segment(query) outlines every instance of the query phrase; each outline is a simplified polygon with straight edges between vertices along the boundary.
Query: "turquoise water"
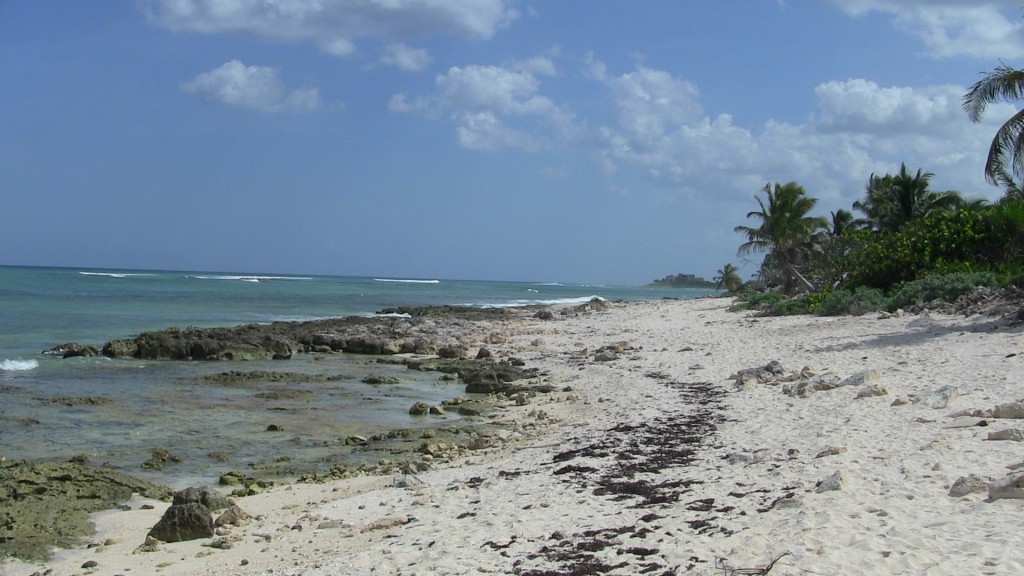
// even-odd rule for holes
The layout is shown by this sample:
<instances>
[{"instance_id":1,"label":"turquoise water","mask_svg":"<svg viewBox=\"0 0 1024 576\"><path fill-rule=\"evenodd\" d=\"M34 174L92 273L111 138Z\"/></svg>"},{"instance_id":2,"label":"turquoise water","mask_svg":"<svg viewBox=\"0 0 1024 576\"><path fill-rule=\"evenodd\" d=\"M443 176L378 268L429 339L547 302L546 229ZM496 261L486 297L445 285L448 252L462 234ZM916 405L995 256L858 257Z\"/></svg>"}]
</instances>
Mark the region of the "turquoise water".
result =
<instances>
[{"instance_id":1,"label":"turquoise water","mask_svg":"<svg viewBox=\"0 0 1024 576\"><path fill-rule=\"evenodd\" d=\"M223 273L0 267L0 456L12 459L64 459L80 455L142 477L177 485L210 480L226 470L255 466L287 455L298 463L327 462L345 452L338 440L353 434L367 435L396 428L455 424L455 415L428 422L406 414L413 401L437 402L463 394L462 385L439 382L437 374L414 372L355 355L297 356L290 361L261 363L158 362L99 358L62 359L42 356L40 351L70 341L100 346L107 341L170 327L203 327L349 316L370 316L387 307L431 305L510 306L586 301L595 296L610 300L637 301L669 297L686 298L705 296L711 291L575 285L535 282L498 282ZM230 370L267 370L334 376L330 382L258 382L228 386L209 383L203 376ZM183 460L157 472L142 472L141 465L155 448L166 448ZM379 387L360 382L371 373L398 376L401 384ZM280 426L284 433L267 433L268 423Z\"/></svg>"}]
</instances>

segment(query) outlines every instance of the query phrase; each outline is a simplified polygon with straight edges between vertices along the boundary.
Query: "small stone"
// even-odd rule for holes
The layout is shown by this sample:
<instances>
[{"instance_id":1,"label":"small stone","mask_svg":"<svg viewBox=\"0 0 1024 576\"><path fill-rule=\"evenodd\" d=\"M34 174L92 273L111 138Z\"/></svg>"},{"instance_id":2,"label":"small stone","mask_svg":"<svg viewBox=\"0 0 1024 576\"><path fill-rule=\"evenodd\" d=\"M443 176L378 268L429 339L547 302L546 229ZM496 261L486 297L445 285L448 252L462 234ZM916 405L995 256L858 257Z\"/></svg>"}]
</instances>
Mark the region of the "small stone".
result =
<instances>
[{"instance_id":1,"label":"small stone","mask_svg":"<svg viewBox=\"0 0 1024 576\"><path fill-rule=\"evenodd\" d=\"M821 493L831 491L837 491L842 490L845 486L845 480L841 471L837 471L821 480L817 484L814 492Z\"/></svg>"},{"instance_id":2,"label":"small stone","mask_svg":"<svg viewBox=\"0 0 1024 576\"><path fill-rule=\"evenodd\" d=\"M1007 441L1024 442L1024 430L1015 428L1011 429L1007 429L994 432L988 434L987 440L996 441Z\"/></svg>"},{"instance_id":3,"label":"small stone","mask_svg":"<svg viewBox=\"0 0 1024 576\"><path fill-rule=\"evenodd\" d=\"M89 569L98 567L99 563L93 560L89 560L82 564L81 568L85 569Z\"/></svg>"},{"instance_id":4,"label":"small stone","mask_svg":"<svg viewBox=\"0 0 1024 576\"><path fill-rule=\"evenodd\" d=\"M429 409L429 414L434 415L444 415L445 413L444 409L440 406L430 406Z\"/></svg>"},{"instance_id":5,"label":"small stone","mask_svg":"<svg viewBox=\"0 0 1024 576\"><path fill-rule=\"evenodd\" d=\"M418 416L425 415L429 412L430 406L423 402L416 402L409 410L409 414L414 416Z\"/></svg>"},{"instance_id":6,"label":"small stone","mask_svg":"<svg viewBox=\"0 0 1024 576\"><path fill-rule=\"evenodd\" d=\"M842 454L847 452L847 447L830 447L818 453L814 458L822 458Z\"/></svg>"},{"instance_id":7,"label":"small stone","mask_svg":"<svg viewBox=\"0 0 1024 576\"><path fill-rule=\"evenodd\" d=\"M858 372L839 383L839 387L850 386L858 386L875 383L881 378L881 374L876 370L871 369Z\"/></svg>"},{"instance_id":8,"label":"small stone","mask_svg":"<svg viewBox=\"0 0 1024 576\"><path fill-rule=\"evenodd\" d=\"M1024 473L1013 473L988 485L988 497L993 500L1000 499L1020 499L1024 498Z\"/></svg>"},{"instance_id":9,"label":"small stone","mask_svg":"<svg viewBox=\"0 0 1024 576\"><path fill-rule=\"evenodd\" d=\"M988 489L988 479L972 474L957 479L950 488L948 495L952 497L961 497L973 493L985 493Z\"/></svg>"},{"instance_id":10,"label":"small stone","mask_svg":"<svg viewBox=\"0 0 1024 576\"><path fill-rule=\"evenodd\" d=\"M855 399L883 396L888 394L887 389L879 385L875 384L870 386L865 387L858 391L855 397Z\"/></svg>"}]
</instances>

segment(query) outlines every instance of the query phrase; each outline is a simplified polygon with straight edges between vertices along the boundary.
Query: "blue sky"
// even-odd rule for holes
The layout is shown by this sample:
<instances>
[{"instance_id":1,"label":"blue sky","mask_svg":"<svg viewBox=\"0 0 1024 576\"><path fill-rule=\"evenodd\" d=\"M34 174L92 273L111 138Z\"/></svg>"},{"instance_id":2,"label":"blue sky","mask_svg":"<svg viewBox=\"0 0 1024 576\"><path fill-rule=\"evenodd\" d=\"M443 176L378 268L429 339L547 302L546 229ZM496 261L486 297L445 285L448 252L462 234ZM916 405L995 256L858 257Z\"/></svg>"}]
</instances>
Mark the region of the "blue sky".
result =
<instances>
[{"instance_id":1,"label":"blue sky","mask_svg":"<svg viewBox=\"0 0 1024 576\"><path fill-rule=\"evenodd\" d=\"M992 106L981 124L970 124L959 103L968 86L1002 62L1018 67L1024 54L1024 9L1018 0L984 2L976 0L536 1L504 0L130 0L105 2L0 0L0 229L0 264L639 284L679 271L710 277L728 261L751 273L757 266L736 257L740 226L764 183L797 181L814 197L823 216L860 198L871 173L895 172L901 163L935 173L931 187L995 199L1001 192L984 181L982 170L991 136L1016 108L1009 103Z\"/></svg>"}]
</instances>

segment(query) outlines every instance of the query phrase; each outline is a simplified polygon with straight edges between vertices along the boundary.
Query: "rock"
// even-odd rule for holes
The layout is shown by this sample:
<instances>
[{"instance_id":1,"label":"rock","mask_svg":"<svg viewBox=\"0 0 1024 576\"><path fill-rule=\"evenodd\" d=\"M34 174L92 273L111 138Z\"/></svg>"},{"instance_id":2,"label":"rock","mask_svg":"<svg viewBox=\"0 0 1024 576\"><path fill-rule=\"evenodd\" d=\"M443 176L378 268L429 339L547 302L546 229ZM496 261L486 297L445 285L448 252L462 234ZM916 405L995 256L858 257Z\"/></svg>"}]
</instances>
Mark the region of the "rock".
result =
<instances>
[{"instance_id":1,"label":"rock","mask_svg":"<svg viewBox=\"0 0 1024 576\"><path fill-rule=\"evenodd\" d=\"M898 397L889 405L894 407L903 406L909 404L910 400L900 397Z\"/></svg>"},{"instance_id":2,"label":"rock","mask_svg":"<svg viewBox=\"0 0 1024 576\"><path fill-rule=\"evenodd\" d=\"M992 483L988 484L988 496L991 500L1004 499L1024 499L1024 473L1012 473Z\"/></svg>"},{"instance_id":3,"label":"rock","mask_svg":"<svg viewBox=\"0 0 1024 576\"><path fill-rule=\"evenodd\" d=\"M230 508L231 502L227 497L211 487L204 486L202 487L190 487L174 493L172 503L178 505L193 503L197 503L202 505L212 512Z\"/></svg>"},{"instance_id":4,"label":"rock","mask_svg":"<svg viewBox=\"0 0 1024 576\"><path fill-rule=\"evenodd\" d=\"M836 491L843 490L846 484L845 479L841 471L837 471L832 474L824 478L817 483L815 490L815 492L820 493L831 491Z\"/></svg>"},{"instance_id":5,"label":"rock","mask_svg":"<svg viewBox=\"0 0 1024 576\"><path fill-rule=\"evenodd\" d=\"M1015 428L1011 429L1007 429L989 433L986 439L993 441L1007 441L1024 442L1024 430Z\"/></svg>"},{"instance_id":6,"label":"rock","mask_svg":"<svg viewBox=\"0 0 1024 576\"><path fill-rule=\"evenodd\" d=\"M816 392L831 390L835 388L839 385L839 381L838 377L832 374L823 374L825 375L815 376L810 379L786 384L782 388L783 393L791 396L805 398Z\"/></svg>"},{"instance_id":7,"label":"rock","mask_svg":"<svg viewBox=\"0 0 1024 576\"><path fill-rule=\"evenodd\" d=\"M818 453L814 458L821 458L838 455L848 452L846 447L830 447Z\"/></svg>"},{"instance_id":8,"label":"rock","mask_svg":"<svg viewBox=\"0 0 1024 576\"><path fill-rule=\"evenodd\" d=\"M924 404L934 409L943 409L947 408L950 402L959 397L959 389L953 386L945 386L930 393L915 398L914 403Z\"/></svg>"},{"instance_id":9,"label":"rock","mask_svg":"<svg viewBox=\"0 0 1024 576\"><path fill-rule=\"evenodd\" d=\"M400 383L400 379L393 376L370 375L365 377L361 381L366 384L379 385L384 384L391 385Z\"/></svg>"},{"instance_id":10,"label":"rock","mask_svg":"<svg viewBox=\"0 0 1024 576\"><path fill-rule=\"evenodd\" d=\"M553 313L547 309L542 310L538 311L534 314L534 318L542 320L553 320L555 317Z\"/></svg>"},{"instance_id":11,"label":"rock","mask_svg":"<svg viewBox=\"0 0 1024 576\"><path fill-rule=\"evenodd\" d=\"M491 358L493 354L490 350L482 346L478 351L477 356L476 354L476 359L480 360L484 359Z\"/></svg>"},{"instance_id":12,"label":"rock","mask_svg":"<svg viewBox=\"0 0 1024 576\"><path fill-rule=\"evenodd\" d=\"M213 522L216 527L228 525L232 525L240 527L246 525L251 520L251 516L244 510L236 504L232 504Z\"/></svg>"},{"instance_id":13,"label":"rock","mask_svg":"<svg viewBox=\"0 0 1024 576\"><path fill-rule=\"evenodd\" d=\"M409 414L415 416L420 416L428 414L430 407L429 405L423 402L416 402L409 410Z\"/></svg>"},{"instance_id":14,"label":"rock","mask_svg":"<svg viewBox=\"0 0 1024 576\"><path fill-rule=\"evenodd\" d=\"M988 479L973 474L956 479L947 494L952 497L961 497L973 493L982 493L988 491Z\"/></svg>"},{"instance_id":15,"label":"rock","mask_svg":"<svg viewBox=\"0 0 1024 576\"><path fill-rule=\"evenodd\" d=\"M463 358L466 354L466 348L461 346L447 345L440 348L437 353L438 357L445 359L454 359Z\"/></svg>"},{"instance_id":16,"label":"rock","mask_svg":"<svg viewBox=\"0 0 1024 576\"><path fill-rule=\"evenodd\" d=\"M14 557L29 561L44 561L49 558L53 548L79 545L79 538L94 534L94 529L88 514L117 507L137 493L152 498L170 498L170 491L106 468L94 468L67 462L48 462L33 464L22 461L5 460L0 456L0 558ZM0 561L0 574L4 569L4 564Z\"/></svg>"},{"instance_id":17,"label":"rock","mask_svg":"<svg viewBox=\"0 0 1024 576\"><path fill-rule=\"evenodd\" d=\"M1024 419L1024 400L1019 400L1014 402L999 405L993 408L991 417L1006 419Z\"/></svg>"},{"instance_id":18,"label":"rock","mask_svg":"<svg viewBox=\"0 0 1024 576\"><path fill-rule=\"evenodd\" d=\"M147 535L163 542L176 542L207 538L214 536L214 529L213 520L209 510L204 506L195 502L170 506L159 521L150 531Z\"/></svg>"},{"instance_id":19,"label":"rock","mask_svg":"<svg viewBox=\"0 0 1024 576\"><path fill-rule=\"evenodd\" d=\"M595 353L594 360L597 362L608 362L617 360L618 358L617 354L611 350L603 350Z\"/></svg>"},{"instance_id":20,"label":"rock","mask_svg":"<svg viewBox=\"0 0 1024 576\"><path fill-rule=\"evenodd\" d=\"M887 389L879 385L875 384L863 388L856 393L855 399L883 396L888 394Z\"/></svg>"},{"instance_id":21,"label":"rock","mask_svg":"<svg viewBox=\"0 0 1024 576\"><path fill-rule=\"evenodd\" d=\"M871 369L858 372L850 376L838 384L839 387L852 386L860 386L877 382L881 378L881 374L876 370Z\"/></svg>"}]
</instances>

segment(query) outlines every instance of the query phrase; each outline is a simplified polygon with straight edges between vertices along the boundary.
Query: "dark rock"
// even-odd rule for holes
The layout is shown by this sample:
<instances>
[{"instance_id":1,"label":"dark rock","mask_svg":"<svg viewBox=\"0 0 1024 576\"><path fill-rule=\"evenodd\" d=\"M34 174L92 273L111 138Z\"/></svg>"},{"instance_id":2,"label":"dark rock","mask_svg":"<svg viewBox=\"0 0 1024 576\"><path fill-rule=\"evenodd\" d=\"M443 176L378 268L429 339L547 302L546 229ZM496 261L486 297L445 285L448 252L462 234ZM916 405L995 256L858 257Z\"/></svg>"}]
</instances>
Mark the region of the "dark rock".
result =
<instances>
[{"instance_id":1,"label":"dark rock","mask_svg":"<svg viewBox=\"0 0 1024 576\"><path fill-rule=\"evenodd\" d=\"M226 509L230 507L230 503L227 497L214 489L207 486L201 487L190 487L174 493L173 498L173 504L178 505L192 503L197 503L202 505L212 512Z\"/></svg>"},{"instance_id":2,"label":"dark rock","mask_svg":"<svg viewBox=\"0 0 1024 576\"><path fill-rule=\"evenodd\" d=\"M538 311L534 314L534 318L542 320L553 320L555 316L554 315L551 310L546 309Z\"/></svg>"},{"instance_id":3,"label":"dark rock","mask_svg":"<svg viewBox=\"0 0 1024 576\"><path fill-rule=\"evenodd\" d=\"M485 359L492 357L492 352L488 349L484 347L481 347L476 355L476 359L480 360Z\"/></svg>"},{"instance_id":4,"label":"dark rock","mask_svg":"<svg viewBox=\"0 0 1024 576\"><path fill-rule=\"evenodd\" d=\"M148 536L164 542L178 542L212 537L214 533L213 519L209 509L199 503L191 502L184 504L177 504L170 506L159 521L149 532Z\"/></svg>"},{"instance_id":5,"label":"dark rock","mask_svg":"<svg viewBox=\"0 0 1024 576\"><path fill-rule=\"evenodd\" d=\"M463 358L466 354L466 347L450 345L439 348L437 355L443 359L454 359Z\"/></svg>"},{"instance_id":6,"label":"dark rock","mask_svg":"<svg viewBox=\"0 0 1024 576\"><path fill-rule=\"evenodd\" d=\"M425 415L429 412L430 406L423 402L416 402L409 410L409 414L414 416L418 416Z\"/></svg>"}]
</instances>

